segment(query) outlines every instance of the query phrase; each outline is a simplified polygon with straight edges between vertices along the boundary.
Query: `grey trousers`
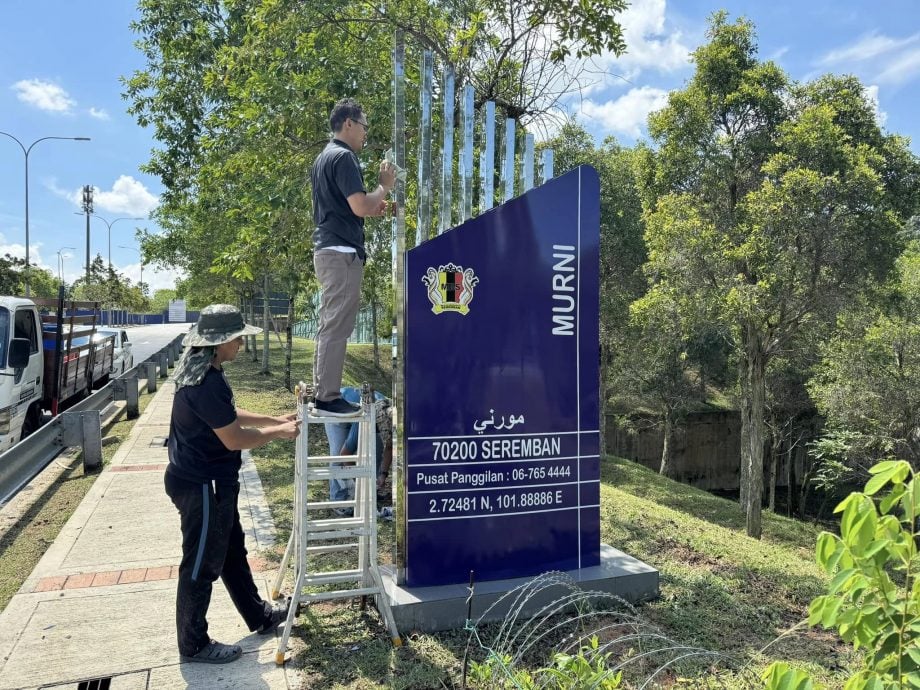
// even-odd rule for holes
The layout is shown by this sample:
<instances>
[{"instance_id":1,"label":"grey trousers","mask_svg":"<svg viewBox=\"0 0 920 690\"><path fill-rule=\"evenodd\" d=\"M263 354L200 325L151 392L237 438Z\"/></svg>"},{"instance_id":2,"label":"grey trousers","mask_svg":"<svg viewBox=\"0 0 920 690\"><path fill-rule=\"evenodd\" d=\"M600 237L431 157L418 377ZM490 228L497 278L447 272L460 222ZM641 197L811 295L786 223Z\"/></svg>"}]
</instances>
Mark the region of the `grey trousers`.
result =
<instances>
[{"instance_id":1,"label":"grey trousers","mask_svg":"<svg viewBox=\"0 0 920 690\"><path fill-rule=\"evenodd\" d=\"M313 380L316 399L327 401L340 396L347 341L354 329L360 302L360 295L363 272L363 263L355 253L345 253L330 249L314 250L314 265L316 274L322 290L322 294L314 357Z\"/></svg>"}]
</instances>

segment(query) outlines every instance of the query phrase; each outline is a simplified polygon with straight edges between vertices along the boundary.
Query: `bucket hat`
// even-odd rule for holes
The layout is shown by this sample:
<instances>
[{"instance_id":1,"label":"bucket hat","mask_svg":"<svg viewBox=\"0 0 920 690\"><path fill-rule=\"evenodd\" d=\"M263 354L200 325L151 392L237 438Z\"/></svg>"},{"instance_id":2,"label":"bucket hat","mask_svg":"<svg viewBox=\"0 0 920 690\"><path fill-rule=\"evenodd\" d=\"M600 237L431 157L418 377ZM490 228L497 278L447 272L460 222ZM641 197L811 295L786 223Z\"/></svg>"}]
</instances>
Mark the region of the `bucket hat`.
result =
<instances>
[{"instance_id":1,"label":"bucket hat","mask_svg":"<svg viewBox=\"0 0 920 690\"><path fill-rule=\"evenodd\" d=\"M241 313L238 308L227 304L215 304L205 307L200 313L198 321L190 330L183 340L183 346L190 347L215 346L231 341L240 336L253 335L263 332L261 328L245 324Z\"/></svg>"}]
</instances>

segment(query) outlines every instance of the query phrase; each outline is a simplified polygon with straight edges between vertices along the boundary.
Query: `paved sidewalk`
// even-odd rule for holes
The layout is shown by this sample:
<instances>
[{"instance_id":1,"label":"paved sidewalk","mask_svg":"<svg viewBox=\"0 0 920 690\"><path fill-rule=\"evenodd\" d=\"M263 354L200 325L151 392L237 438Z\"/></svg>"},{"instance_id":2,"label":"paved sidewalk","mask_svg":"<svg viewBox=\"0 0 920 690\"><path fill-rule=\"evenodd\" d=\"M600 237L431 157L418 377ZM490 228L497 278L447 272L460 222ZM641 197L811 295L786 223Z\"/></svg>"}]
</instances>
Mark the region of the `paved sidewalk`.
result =
<instances>
[{"instance_id":1,"label":"paved sidewalk","mask_svg":"<svg viewBox=\"0 0 920 690\"><path fill-rule=\"evenodd\" d=\"M111 690L136 690L178 688L297 688L299 679L274 663L276 637L249 633L220 582L216 584L208 618L211 636L224 642L242 644L244 658L226 665L180 664L175 637L175 588L181 545L178 514L163 490L163 473L167 460L166 441L174 384L161 382L158 392L113 458L25 583L0 616L0 690L47 688L76 690L80 681L111 678ZM255 467L244 452L240 512L256 580L267 599L273 575L254 554L274 543L274 529Z\"/></svg>"}]
</instances>

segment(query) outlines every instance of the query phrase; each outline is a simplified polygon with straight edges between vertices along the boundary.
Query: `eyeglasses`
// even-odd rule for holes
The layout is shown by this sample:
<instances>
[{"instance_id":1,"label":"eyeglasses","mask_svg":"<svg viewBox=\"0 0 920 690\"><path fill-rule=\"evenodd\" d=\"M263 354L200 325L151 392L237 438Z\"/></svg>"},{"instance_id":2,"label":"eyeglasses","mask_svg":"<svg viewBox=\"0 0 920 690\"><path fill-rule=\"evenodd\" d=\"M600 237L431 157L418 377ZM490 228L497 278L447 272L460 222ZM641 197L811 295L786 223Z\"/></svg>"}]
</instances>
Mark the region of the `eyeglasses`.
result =
<instances>
[{"instance_id":1,"label":"eyeglasses","mask_svg":"<svg viewBox=\"0 0 920 690\"><path fill-rule=\"evenodd\" d=\"M366 134L369 130L369 125L365 122L352 118L348 118L353 122L362 126Z\"/></svg>"}]
</instances>

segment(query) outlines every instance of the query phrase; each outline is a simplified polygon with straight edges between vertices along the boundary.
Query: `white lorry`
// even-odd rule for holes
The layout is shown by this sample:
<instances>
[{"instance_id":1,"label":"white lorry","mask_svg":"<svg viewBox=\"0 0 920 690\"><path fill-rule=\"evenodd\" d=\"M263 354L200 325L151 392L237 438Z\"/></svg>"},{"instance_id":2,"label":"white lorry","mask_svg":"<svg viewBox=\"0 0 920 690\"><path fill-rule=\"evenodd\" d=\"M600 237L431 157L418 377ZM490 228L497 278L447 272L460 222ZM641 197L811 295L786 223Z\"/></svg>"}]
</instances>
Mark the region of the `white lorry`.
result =
<instances>
[{"instance_id":1,"label":"white lorry","mask_svg":"<svg viewBox=\"0 0 920 690\"><path fill-rule=\"evenodd\" d=\"M39 427L46 411L55 416L64 407L91 392L93 388L106 382L113 370L114 336L95 337L100 305L96 302L76 302L59 299L34 299L0 296L0 452L4 451Z\"/></svg>"}]
</instances>

